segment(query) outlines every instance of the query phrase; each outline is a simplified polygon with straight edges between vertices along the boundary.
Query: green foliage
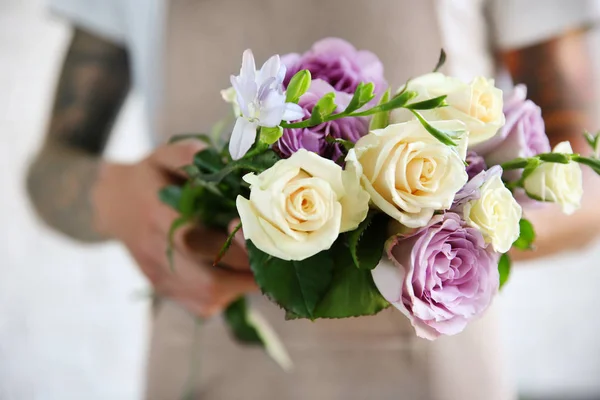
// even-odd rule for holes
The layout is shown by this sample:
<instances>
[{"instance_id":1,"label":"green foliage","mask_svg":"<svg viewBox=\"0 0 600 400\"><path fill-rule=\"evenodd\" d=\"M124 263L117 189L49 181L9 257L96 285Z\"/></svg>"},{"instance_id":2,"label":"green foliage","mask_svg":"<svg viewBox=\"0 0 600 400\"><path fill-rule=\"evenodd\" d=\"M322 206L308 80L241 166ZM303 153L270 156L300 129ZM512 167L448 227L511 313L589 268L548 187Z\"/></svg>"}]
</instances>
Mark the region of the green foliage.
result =
<instances>
[{"instance_id":1,"label":"green foliage","mask_svg":"<svg viewBox=\"0 0 600 400\"><path fill-rule=\"evenodd\" d=\"M337 107L335 103L335 94L332 92L323 96L314 106L309 119L309 123L312 125L317 125L323 122L334 112Z\"/></svg>"},{"instance_id":2,"label":"green foliage","mask_svg":"<svg viewBox=\"0 0 600 400\"><path fill-rule=\"evenodd\" d=\"M519 223L520 227L520 234L517 240L513 244L513 246L521 250L529 250L533 249L533 245L536 236L534 228L531 222L526 219L522 218Z\"/></svg>"},{"instance_id":3,"label":"green foliage","mask_svg":"<svg viewBox=\"0 0 600 400\"><path fill-rule=\"evenodd\" d=\"M441 49L440 55L437 63L434 69L433 68L433 72L437 72L442 68L446 61L446 54L444 50L445 49Z\"/></svg>"},{"instance_id":4,"label":"green foliage","mask_svg":"<svg viewBox=\"0 0 600 400\"><path fill-rule=\"evenodd\" d=\"M379 213L371 212L363 222L359 225L357 229L346 234L348 244L348 248L354 264L357 268L371 270L377 266L383 254L385 241L388 239L387 228L389 220L385 214Z\"/></svg>"},{"instance_id":5,"label":"green foliage","mask_svg":"<svg viewBox=\"0 0 600 400\"><path fill-rule=\"evenodd\" d=\"M419 102L409 104L404 107L410 110L429 110L442 107L447 106L446 97L448 96L445 95Z\"/></svg>"},{"instance_id":6,"label":"green foliage","mask_svg":"<svg viewBox=\"0 0 600 400\"><path fill-rule=\"evenodd\" d=\"M224 318L227 323L230 333L239 341L246 344L253 344L264 345L263 341L257 329L250 321L248 317L248 305L245 297L240 297L227 307L224 312Z\"/></svg>"},{"instance_id":7,"label":"green foliage","mask_svg":"<svg viewBox=\"0 0 600 400\"><path fill-rule=\"evenodd\" d=\"M600 132L599 130L596 134L592 134L586 131L585 133L584 131L584 137L586 141L591 148L594 155L594 158L598 158L598 157L600 150Z\"/></svg>"},{"instance_id":8,"label":"green foliage","mask_svg":"<svg viewBox=\"0 0 600 400\"><path fill-rule=\"evenodd\" d=\"M456 144L451 137L455 132L451 132L437 129L430 124L423 118L421 114L414 110L410 110L417 118L426 130L439 141L444 144L450 146L456 146Z\"/></svg>"},{"instance_id":9,"label":"green foliage","mask_svg":"<svg viewBox=\"0 0 600 400\"><path fill-rule=\"evenodd\" d=\"M404 90L404 91L395 96L388 102L380 105L375 108L381 111L390 111L397 108L401 108L405 106L411 100L416 97L417 97L418 93L417 92Z\"/></svg>"},{"instance_id":10,"label":"green foliage","mask_svg":"<svg viewBox=\"0 0 600 400\"><path fill-rule=\"evenodd\" d=\"M332 144L336 143L342 145L342 146L346 151L346 152L355 147L355 143L352 142L348 140L337 138L332 137L334 136L329 135L325 137L326 142Z\"/></svg>"},{"instance_id":11,"label":"green foliage","mask_svg":"<svg viewBox=\"0 0 600 400\"><path fill-rule=\"evenodd\" d=\"M238 171L243 170L245 171L259 173L273 166L281 158L272 150L267 150L250 157L231 162L212 173L201 174L199 177L202 181L207 182L219 183L231 174Z\"/></svg>"},{"instance_id":12,"label":"green foliage","mask_svg":"<svg viewBox=\"0 0 600 400\"><path fill-rule=\"evenodd\" d=\"M230 248L237 233L242 227L242 223L241 222L236 225L236 226L233 231L229 234L225 242L221 248L217 256L214 261L213 265L216 266L229 249Z\"/></svg>"},{"instance_id":13,"label":"green foliage","mask_svg":"<svg viewBox=\"0 0 600 400\"><path fill-rule=\"evenodd\" d=\"M285 309L300 317L314 319L315 308L327 291L333 277L334 259L331 251L324 251L302 261L286 261L269 255L261 251L253 245L251 241L246 241L251 268L254 274L256 281L264 294Z\"/></svg>"},{"instance_id":14,"label":"green foliage","mask_svg":"<svg viewBox=\"0 0 600 400\"><path fill-rule=\"evenodd\" d=\"M380 294L373 281L370 270L356 268L349 250L339 239L332 249L335 257L335 266L331 286L317 306L314 312L314 318L342 318L375 315L390 305ZM292 312L286 312L286 319L295 319L300 317Z\"/></svg>"},{"instance_id":15,"label":"green foliage","mask_svg":"<svg viewBox=\"0 0 600 400\"><path fill-rule=\"evenodd\" d=\"M506 252L500 256L498 267L499 275L499 288L501 289L506 283L509 277L511 269L511 261L510 257Z\"/></svg>"},{"instance_id":16,"label":"green foliage","mask_svg":"<svg viewBox=\"0 0 600 400\"><path fill-rule=\"evenodd\" d=\"M283 134L283 128L279 126L274 127L261 127L260 129L259 140L263 143L267 145L271 145L278 141Z\"/></svg>"},{"instance_id":17,"label":"green foliage","mask_svg":"<svg viewBox=\"0 0 600 400\"><path fill-rule=\"evenodd\" d=\"M181 200L183 188L180 186L174 185L170 185L165 187L159 191L159 198L161 202L167 205L173 209L179 212L179 205Z\"/></svg>"},{"instance_id":18,"label":"green foliage","mask_svg":"<svg viewBox=\"0 0 600 400\"><path fill-rule=\"evenodd\" d=\"M351 113L359 109L369 102L374 98L374 83L368 83L366 84L361 82L357 87L354 94L344 112L346 114Z\"/></svg>"},{"instance_id":19,"label":"green foliage","mask_svg":"<svg viewBox=\"0 0 600 400\"><path fill-rule=\"evenodd\" d=\"M387 127L389 123L389 111L380 111L373 115L370 124L370 130L381 129ZM378 105L380 105L388 102L391 95L391 90L388 88L381 98Z\"/></svg>"},{"instance_id":20,"label":"green foliage","mask_svg":"<svg viewBox=\"0 0 600 400\"><path fill-rule=\"evenodd\" d=\"M585 165L591 168L598 174L600 174L600 160L596 158L586 157L585 157L578 155L572 155L572 160L577 162L583 165Z\"/></svg>"},{"instance_id":21,"label":"green foliage","mask_svg":"<svg viewBox=\"0 0 600 400\"><path fill-rule=\"evenodd\" d=\"M310 87L312 77L309 70L304 69L299 71L291 78L290 82L287 87L286 94L286 102L297 103L299 99Z\"/></svg>"}]
</instances>

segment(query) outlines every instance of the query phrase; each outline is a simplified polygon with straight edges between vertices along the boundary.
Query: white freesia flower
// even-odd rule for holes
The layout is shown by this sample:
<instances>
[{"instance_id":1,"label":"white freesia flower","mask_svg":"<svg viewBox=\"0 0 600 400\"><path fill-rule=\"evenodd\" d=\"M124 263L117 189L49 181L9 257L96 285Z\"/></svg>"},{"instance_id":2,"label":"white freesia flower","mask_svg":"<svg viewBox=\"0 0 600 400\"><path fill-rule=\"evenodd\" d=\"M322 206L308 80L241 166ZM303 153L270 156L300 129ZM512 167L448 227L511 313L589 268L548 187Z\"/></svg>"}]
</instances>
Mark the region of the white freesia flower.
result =
<instances>
[{"instance_id":1,"label":"white freesia flower","mask_svg":"<svg viewBox=\"0 0 600 400\"><path fill-rule=\"evenodd\" d=\"M458 120L464 123L469 133L469 147L488 140L495 135L505 122L505 117L503 113L503 98L502 91L494 86L494 80L489 80L482 77L478 77L468 84L456 78L447 76L441 73L430 73L409 81L407 89L419 93L413 101L421 101L444 95L447 95L448 106L436 109L421 111L422 115L429 121L444 120ZM397 109L392 112L390 121L393 123L404 122L415 117L405 109Z\"/></svg>"},{"instance_id":2,"label":"white freesia flower","mask_svg":"<svg viewBox=\"0 0 600 400\"><path fill-rule=\"evenodd\" d=\"M361 188L358 178L354 175L342 170L340 166L311 152L301 149L289 158L279 161L272 167L258 175L248 173L243 179L250 184L250 200L239 196L236 201L245 237L263 252L284 260L303 260L331 247L341 232L353 230L365 219L368 211L369 195Z\"/></svg>"},{"instance_id":3,"label":"white freesia flower","mask_svg":"<svg viewBox=\"0 0 600 400\"><path fill-rule=\"evenodd\" d=\"M524 187L528 195L541 201L554 202L559 204L565 214L570 215L581 207L581 199L583 194L582 179L582 172L580 166L574 162L567 164L552 163L544 162L533 171L524 181ZM572 148L567 140L556 145L552 152L559 153L573 153Z\"/></svg>"},{"instance_id":4,"label":"white freesia flower","mask_svg":"<svg viewBox=\"0 0 600 400\"><path fill-rule=\"evenodd\" d=\"M246 50L243 54L243 60L239 76L231 76L231 81L235 97L231 89L222 91L223 99L234 104L234 110L238 111L238 116L230 139L229 150L233 160L241 159L256 141L256 131L259 126L270 127L278 126L281 121L290 121L302 118L304 114L302 109L297 104L284 102L286 97L283 90L283 82L286 72L286 67L281 63L278 55L274 55L265 62L259 71L256 70L254 58L251 50Z\"/></svg>"},{"instance_id":5,"label":"white freesia flower","mask_svg":"<svg viewBox=\"0 0 600 400\"><path fill-rule=\"evenodd\" d=\"M434 138L417 120L403 123L390 125L383 129L373 131L359 140L346 156L346 169L360 177L362 185L371 197L371 201L374 206L406 226L413 228L425 226L437 210L446 210L451 206L456 193L466 183L468 178L464 164L468 134L464 132L456 148L445 145ZM458 131L464 131L465 125L459 121L441 121L430 123L438 129Z\"/></svg>"},{"instance_id":6,"label":"white freesia flower","mask_svg":"<svg viewBox=\"0 0 600 400\"><path fill-rule=\"evenodd\" d=\"M480 188L478 197L464 204L463 215L467 224L479 230L487 243L491 243L495 251L505 253L511 248L514 241L519 237L520 231L519 221L522 215L522 209L509 190L502 181L502 168L496 167L486 172L488 175ZM486 174L485 170L480 174Z\"/></svg>"}]
</instances>

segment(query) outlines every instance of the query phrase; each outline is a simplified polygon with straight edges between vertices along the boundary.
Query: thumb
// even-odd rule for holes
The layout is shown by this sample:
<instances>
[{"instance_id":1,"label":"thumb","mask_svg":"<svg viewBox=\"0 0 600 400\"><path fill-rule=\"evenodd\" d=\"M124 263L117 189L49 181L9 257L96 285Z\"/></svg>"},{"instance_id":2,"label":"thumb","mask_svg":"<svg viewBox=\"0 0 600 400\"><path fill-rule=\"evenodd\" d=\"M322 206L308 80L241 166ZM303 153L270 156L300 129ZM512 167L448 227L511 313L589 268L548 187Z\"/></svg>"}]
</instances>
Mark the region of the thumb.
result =
<instances>
[{"instance_id":1,"label":"thumb","mask_svg":"<svg viewBox=\"0 0 600 400\"><path fill-rule=\"evenodd\" d=\"M203 142L191 139L189 140L185 140L170 144L166 144L157 148L149 157L150 161L160 168L177 174L181 173L180 169L184 166L192 163L196 153L204 149L206 146Z\"/></svg>"}]
</instances>

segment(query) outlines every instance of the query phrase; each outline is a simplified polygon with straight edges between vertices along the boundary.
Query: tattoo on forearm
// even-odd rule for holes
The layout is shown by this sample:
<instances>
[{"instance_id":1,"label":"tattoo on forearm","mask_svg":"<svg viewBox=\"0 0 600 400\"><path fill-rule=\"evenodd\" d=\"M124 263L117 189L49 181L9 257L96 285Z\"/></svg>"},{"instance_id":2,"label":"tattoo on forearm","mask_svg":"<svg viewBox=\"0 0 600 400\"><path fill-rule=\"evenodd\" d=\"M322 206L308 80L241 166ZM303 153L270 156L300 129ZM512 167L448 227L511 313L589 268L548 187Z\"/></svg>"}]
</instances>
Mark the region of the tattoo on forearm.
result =
<instances>
[{"instance_id":1,"label":"tattoo on forearm","mask_svg":"<svg viewBox=\"0 0 600 400\"><path fill-rule=\"evenodd\" d=\"M127 53L123 48L76 29L66 57L58 85L48 133L43 147L30 169L27 183L29 194L40 216L53 227L77 239L87 241L98 241L103 239L93 228L93 212L90 202L90 192L97 176L101 156L115 119L129 88L129 65Z\"/></svg>"},{"instance_id":2,"label":"tattoo on forearm","mask_svg":"<svg viewBox=\"0 0 600 400\"><path fill-rule=\"evenodd\" d=\"M591 54L586 29L571 32L548 42L505 53L503 59L516 83L525 83L528 88L528 96L542 108L547 133L552 143L570 139L576 147L581 144L580 140L582 131L586 129L592 130L597 129L593 126L597 121L594 116L598 101L598 96L596 92L598 75L595 71L590 58Z\"/></svg>"}]
</instances>

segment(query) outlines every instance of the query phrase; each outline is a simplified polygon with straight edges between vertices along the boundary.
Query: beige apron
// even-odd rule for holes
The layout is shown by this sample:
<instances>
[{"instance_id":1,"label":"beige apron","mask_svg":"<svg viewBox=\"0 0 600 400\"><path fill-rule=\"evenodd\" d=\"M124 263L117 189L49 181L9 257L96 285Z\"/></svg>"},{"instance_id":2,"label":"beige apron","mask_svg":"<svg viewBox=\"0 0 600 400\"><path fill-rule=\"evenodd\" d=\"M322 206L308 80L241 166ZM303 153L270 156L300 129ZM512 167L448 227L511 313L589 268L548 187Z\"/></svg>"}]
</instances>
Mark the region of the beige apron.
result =
<instances>
[{"instance_id":1,"label":"beige apron","mask_svg":"<svg viewBox=\"0 0 600 400\"><path fill-rule=\"evenodd\" d=\"M194 383L195 398L210 400L246 399L250 400L313 399L349 400L354 399L435 400L506 400L514 398L504 380L504 372L498 360L497 330L491 313L460 335L431 342L416 338L408 320L393 308L374 316L356 319L285 322L280 309L257 295L252 298L253 306L265 316L283 340L295 365L291 373L282 372L260 349L241 346L230 339L219 317L196 328L193 317L171 302L160 303L155 314L148 377L147 400L177 400L182 396L190 375L190 360L196 351L198 379ZM259 66L270 54L305 51L317 40L330 35L347 39L360 49L369 49L378 55L386 67L386 79L395 87L410 77L430 71L436 63L440 45L434 0L171 0L167 28L163 133L166 137L176 133L206 131L230 110L220 99L219 91L229 86L229 75L238 71L243 49L252 48Z\"/></svg>"}]
</instances>

